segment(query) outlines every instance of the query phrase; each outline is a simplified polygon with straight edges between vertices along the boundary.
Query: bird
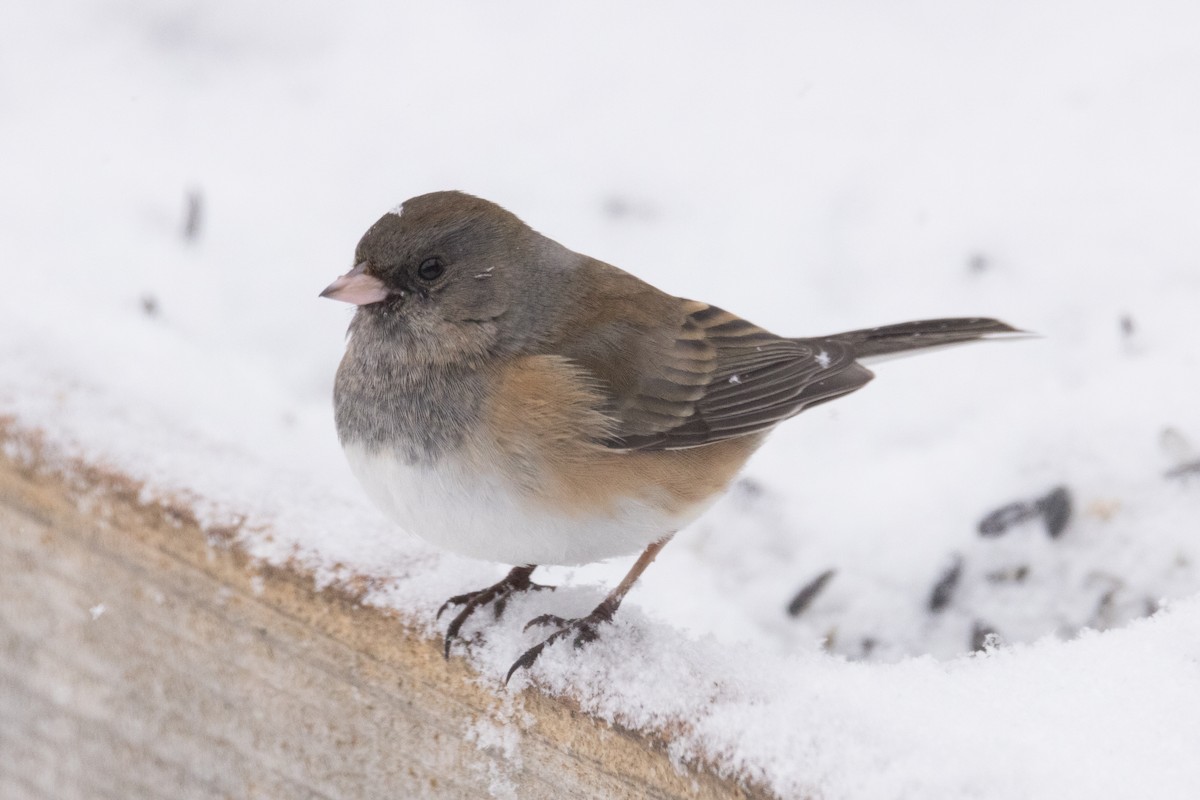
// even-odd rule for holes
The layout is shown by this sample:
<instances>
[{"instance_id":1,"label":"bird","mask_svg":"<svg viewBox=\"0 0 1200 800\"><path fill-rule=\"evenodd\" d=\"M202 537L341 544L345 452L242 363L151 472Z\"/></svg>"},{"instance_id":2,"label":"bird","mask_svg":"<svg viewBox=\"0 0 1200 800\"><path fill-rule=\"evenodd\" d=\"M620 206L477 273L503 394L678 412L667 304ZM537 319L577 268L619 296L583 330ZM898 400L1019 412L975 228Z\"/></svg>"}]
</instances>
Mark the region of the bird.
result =
<instances>
[{"instance_id":1,"label":"bird","mask_svg":"<svg viewBox=\"0 0 1200 800\"><path fill-rule=\"evenodd\" d=\"M874 378L862 360L1023 332L995 319L973 317L916 321L814 337L782 337L712 304L675 297L610 264L574 251L541 234L500 205L460 191L441 191L410 198L379 218L358 241L352 268L327 286L320 296L356 305L333 392L335 425L350 469L375 505L403 528L448 551L514 566L493 586L451 597L437 613L457 609L442 638L445 658L471 616L490 605L497 620L514 595L551 588L530 579L538 565L576 565L638 553L629 573L589 614L573 619L544 613L525 626L550 628L551 634L519 656L504 678L533 665L548 646L567 638L579 648L597 639L637 580L674 534L699 516L719 497L773 428L801 412L858 390Z\"/></svg>"}]
</instances>

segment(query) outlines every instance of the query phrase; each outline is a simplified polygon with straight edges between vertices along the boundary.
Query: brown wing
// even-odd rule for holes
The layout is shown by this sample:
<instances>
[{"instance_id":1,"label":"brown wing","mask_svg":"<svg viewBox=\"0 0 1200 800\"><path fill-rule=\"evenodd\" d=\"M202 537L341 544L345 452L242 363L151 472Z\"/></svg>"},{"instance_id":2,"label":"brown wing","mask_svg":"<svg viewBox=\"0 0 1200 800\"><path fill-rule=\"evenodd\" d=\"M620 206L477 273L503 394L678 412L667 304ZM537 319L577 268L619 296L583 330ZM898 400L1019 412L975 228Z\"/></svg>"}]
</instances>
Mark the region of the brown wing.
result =
<instances>
[{"instance_id":1,"label":"brown wing","mask_svg":"<svg viewBox=\"0 0 1200 800\"><path fill-rule=\"evenodd\" d=\"M801 340L780 338L724 310L698 302L644 297L656 307L653 317L625 314L587 327L591 335L563 343L563 353L593 373L609 401L604 411L615 421L612 435L602 443L613 448L648 450L689 448L763 431L811 406L860 388L873 377L870 371L854 362L851 347L835 340Z\"/></svg>"}]
</instances>

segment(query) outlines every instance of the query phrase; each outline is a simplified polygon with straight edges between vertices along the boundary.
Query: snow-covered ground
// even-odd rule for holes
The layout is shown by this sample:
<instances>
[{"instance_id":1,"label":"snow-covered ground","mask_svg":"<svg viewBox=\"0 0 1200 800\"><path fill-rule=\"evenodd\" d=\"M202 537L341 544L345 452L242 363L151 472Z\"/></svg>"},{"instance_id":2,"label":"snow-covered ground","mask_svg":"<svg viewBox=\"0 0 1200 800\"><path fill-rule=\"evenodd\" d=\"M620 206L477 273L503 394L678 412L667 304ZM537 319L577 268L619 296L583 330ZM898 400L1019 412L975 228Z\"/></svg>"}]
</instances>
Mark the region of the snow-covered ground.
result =
<instances>
[{"instance_id":1,"label":"snow-covered ground","mask_svg":"<svg viewBox=\"0 0 1200 800\"><path fill-rule=\"evenodd\" d=\"M729 496L667 548L631 596L614 631L582 656L556 647L533 673L549 690L573 692L598 714L632 724L693 718L676 754L707 757L793 797L1197 797L1200 778L1200 467L1200 313L1200 9L1188 2L689 4L185 2L10 3L0 40L0 412L45 428L55 446L121 467L165 494L187 486L213 522L249 514L245 545L268 560L297 555L327 581L352 571L386 578L372 602L397 606L427 625L443 597L490 582L504 568L441 556L379 518L349 476L333 433L329 392L350 310L315 295L349 264L356 238L382 213L410 195L455 187L498 201L565 245L619 265L674 293L714 302L780 333L815 334L930 316L994 315L1043 337L960 348L882 364L872 386L779 428ZM627 569L629 561L546 572L570 588L521 600L471 655L496 677L532 639L519 625L535 613L584 611ZM1033 514L998 536L980 536L981 520L1018 501ZM1062 486L1072 513L1058 536L1048 535L1045 497ZM800 590L829 569L834 575L797 616L786 611Z\"/></svg>"}]
</instances>

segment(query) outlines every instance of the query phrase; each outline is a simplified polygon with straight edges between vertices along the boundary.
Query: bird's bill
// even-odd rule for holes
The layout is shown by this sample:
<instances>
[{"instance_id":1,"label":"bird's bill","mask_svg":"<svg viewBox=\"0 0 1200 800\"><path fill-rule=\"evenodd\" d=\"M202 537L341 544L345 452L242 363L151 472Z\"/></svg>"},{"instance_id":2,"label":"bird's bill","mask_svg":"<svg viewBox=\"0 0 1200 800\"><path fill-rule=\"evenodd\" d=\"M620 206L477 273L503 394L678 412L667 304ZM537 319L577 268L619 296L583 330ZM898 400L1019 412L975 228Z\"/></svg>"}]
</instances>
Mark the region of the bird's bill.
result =
<instances>
[{"instance_id":1,"label":"bird's bill","mask_svg":"<svg viewBox=\"0 0 1200 800\"><path fill-rule=\"evenodd\" d=\"M320 297L332 299L359 305L366 305L384 301L389 295L389 291L382 281L366 272L367 262L358 263L350 272L339 277L320 293Z\"/></svg>"}]
</instances>

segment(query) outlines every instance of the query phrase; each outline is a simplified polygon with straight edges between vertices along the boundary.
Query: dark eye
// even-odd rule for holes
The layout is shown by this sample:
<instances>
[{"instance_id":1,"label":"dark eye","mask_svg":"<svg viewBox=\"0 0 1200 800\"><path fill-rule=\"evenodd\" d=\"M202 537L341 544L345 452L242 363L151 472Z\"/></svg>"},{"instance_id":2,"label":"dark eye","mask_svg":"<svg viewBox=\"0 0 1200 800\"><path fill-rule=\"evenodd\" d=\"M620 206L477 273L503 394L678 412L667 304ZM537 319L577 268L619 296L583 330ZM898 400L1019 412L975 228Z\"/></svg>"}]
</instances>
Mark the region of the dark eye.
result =
<instances>
[{"instance_id":1,"label":"dark eye","mask_svg":"<svg viewBox=\"0 0 1200 800\"><path fill-rule=\"evenodd\" d=\"M417 275L423 280L429 282L435 281L443 275L445 271L445 267L441 259L437 257L431 257L422 261L417 270Z\"/></svg>"}]
</instances>

